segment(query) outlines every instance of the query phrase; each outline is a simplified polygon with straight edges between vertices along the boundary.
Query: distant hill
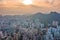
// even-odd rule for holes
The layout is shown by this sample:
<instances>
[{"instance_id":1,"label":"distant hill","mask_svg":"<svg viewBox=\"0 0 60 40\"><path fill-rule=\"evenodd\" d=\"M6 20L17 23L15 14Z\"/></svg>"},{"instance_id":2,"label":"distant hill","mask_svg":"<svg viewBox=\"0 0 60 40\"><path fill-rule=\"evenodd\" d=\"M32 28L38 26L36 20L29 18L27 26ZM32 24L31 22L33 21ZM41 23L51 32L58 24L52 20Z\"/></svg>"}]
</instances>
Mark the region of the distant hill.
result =
<instances>
[{"instance_id":1,"label":"distant hill","mask_svg":"<svg viewBox=\"0 0 60 40\"><path fill-rule=\"evenodd\" d=\"M33 20L38 19L40 20L40 22L43 22L47 23L45 22L51 23L52 21L56 21L60 22L60 13L54 12L50 12L50 14L46 14L38 13L34 15L32 15L32 18L36 18Z\"/></svg>"},{"instance_id":2,"label":"distant hill","mask_svg":"<svg viewBox=\"0 0 60 40\"><path fill-rule=\"evenodd\" d=\"M20 15L10 16L12 15L8 16L10 15L4 16L0 16L0 23L4 22L2 23L12 24L10 25L14 24L18 24L16 25L20 24L18 25L25 24L27 25L29 22L29 24L34 23L38 24L39 22L42 23L46 24L51 23L53 22L51 21L58 21L60 25L60 13L54 12L50 12L50 14L43 14L39 12L40 13L38 13L31 15L27 16L29 15Z\"/></svg>"}]
</instances>

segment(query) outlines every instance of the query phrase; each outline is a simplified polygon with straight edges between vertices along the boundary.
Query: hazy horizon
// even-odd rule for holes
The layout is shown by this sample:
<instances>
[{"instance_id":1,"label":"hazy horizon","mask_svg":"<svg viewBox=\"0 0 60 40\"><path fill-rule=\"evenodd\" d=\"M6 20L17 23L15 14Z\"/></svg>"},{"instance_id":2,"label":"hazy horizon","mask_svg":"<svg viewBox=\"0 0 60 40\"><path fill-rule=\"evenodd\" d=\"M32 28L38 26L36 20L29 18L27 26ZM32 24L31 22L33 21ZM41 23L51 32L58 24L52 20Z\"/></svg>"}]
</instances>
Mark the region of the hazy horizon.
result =
<instances>
[{"instance_id":1,"label":"hazy horizon","mask_svg":"<svg viewBox=\"0 0 60 40\"><path fill-rule=\"evenodd\" d=\"M0 0L0 15L21 15L30 14L34 14L38 12L43 12L41 13L47 14L52 11L52 12L56 12L55 11L59 13L60 13L60 0L32 0L32 4L30 5L26 5L21 2L24 0Z\"/></svg>"}]
</instances>

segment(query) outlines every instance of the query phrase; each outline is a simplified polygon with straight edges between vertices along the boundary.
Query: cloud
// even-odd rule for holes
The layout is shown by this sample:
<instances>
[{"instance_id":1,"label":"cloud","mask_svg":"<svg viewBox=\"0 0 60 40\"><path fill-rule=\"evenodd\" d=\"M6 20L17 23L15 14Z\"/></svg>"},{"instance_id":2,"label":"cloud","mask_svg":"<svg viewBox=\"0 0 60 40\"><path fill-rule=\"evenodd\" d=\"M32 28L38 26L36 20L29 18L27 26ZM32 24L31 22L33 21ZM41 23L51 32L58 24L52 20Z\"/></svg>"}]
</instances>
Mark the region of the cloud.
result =
<instances>
[{"instance_id":1,"label":"cloud","mask_svg":"<svg viewBox=\"0 0 60 40\"><path fill-rule=\"evenodd\" d=\"M30 14L28 13L32 14L38 12L42 12L47 14L48 12L55 11L60 12L60 0L33 0L33 5L30 6L20 5L21 3L14 4L14 6L16 5L20 6L16 8L15 7L10 8L12 7L8 8L2 8L4 7L1 8L0 6L0 13L3 15L9 15L13 14L11 15L24 14ZM12 6L10 4L11 4L16 1L18 2L21 2L23 0L19 0L17 1L18 0L13 0L14 1L11 0L9 0L11 2L12 1L13 2L11 3L7 5L10 6L8 5ZM5 0L7 1L9 1L7 0ZM2 12L2 10L3 10L3 11Z\"/></svg>"}]
</instances>

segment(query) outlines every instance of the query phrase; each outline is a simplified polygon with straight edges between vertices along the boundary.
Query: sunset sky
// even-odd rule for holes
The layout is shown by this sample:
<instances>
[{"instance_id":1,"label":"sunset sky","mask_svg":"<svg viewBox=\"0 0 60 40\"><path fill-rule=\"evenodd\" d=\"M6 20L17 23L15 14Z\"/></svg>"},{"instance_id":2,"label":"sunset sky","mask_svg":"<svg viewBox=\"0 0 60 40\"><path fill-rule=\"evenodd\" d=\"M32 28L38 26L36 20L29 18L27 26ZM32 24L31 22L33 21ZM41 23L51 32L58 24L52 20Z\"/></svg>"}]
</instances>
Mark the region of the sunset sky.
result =
<instances>
[{"instance_id":1,"label":"sunset sky","mask_svg":"<svg viewBox=\"0 0 60 40\"><path fill-rule=\"evenodd\" d=\"M22 14L31 14L39 12L46 13L46 14L51 11L55 11L60 12L60 0L0 0L0 14L5 15L13 15L17 14L15 15ZM28 1L28 2L27 3L27 1Z\"/></svg>"}]
</instances>

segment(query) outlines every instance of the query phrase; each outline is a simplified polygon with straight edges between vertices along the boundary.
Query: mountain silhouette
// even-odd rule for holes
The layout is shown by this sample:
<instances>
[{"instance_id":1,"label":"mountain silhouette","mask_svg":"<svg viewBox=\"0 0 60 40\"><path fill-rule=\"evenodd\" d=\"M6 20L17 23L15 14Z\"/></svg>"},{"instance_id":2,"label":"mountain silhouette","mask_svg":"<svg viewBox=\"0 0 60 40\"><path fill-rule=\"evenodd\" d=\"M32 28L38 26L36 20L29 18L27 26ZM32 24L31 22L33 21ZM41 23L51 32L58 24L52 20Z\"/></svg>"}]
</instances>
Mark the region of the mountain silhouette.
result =
<instances>
[{"instance_id":1,"label":"mountain silhouette","mask_svg":"<svg viewBox=\"0 0 60 40\"><path fill-rule=\"evenodd\" d=\"M52 21L56 21L60 22L60 14L56 12L50 12L50 14L48 14L36 13L35 15L31 15L34 17L31 18L39 19L41 23L42 22L46 22L51 23Z\"/></svg>"},{"instance_id":2,"label":"mountain silhouette","mask_svg":"<svg viewBox=\"0 0 60 40\"><path fill-rule=\"evenodd\" d=\"M50 14L43 14L40 12L37 13L32 15L17 15L13 16L9 15L3 16L0 15L0 22L4 21L5 22L10 23L8 22L13 23L11 22L15 23L20 22L18 23L30 22L34 22L35 23L40 22L45 24L52 23L52 21L58 21L60 25L60 14L56 12L50 12Z\"/></svg>"}]
</instances>

